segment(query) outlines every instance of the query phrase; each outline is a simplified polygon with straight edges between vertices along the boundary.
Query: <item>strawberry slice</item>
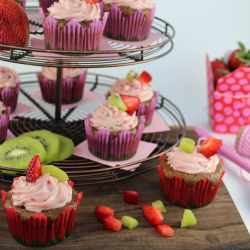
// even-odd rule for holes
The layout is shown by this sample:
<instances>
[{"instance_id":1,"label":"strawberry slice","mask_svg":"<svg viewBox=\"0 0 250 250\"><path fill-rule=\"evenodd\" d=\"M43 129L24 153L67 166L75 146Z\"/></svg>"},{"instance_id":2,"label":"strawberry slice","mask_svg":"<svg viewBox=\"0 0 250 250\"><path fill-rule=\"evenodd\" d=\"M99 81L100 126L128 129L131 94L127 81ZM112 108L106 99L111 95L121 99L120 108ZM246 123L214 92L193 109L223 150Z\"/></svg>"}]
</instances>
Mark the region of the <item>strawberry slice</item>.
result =
<instances>
[{"instance_id":1,"label":"strawberry slice","mask_svg":"<svg viewBox=\"0 0 250 250\"><path fill-rule=\"evenodd\" d=\"M102 0L85 0L87 4L90 3L95 3L102 2Z\"/></svg>"},{"instance_id":2,"label":"strawberry slice","mask_svg":"<svg viewBox=\"0 0 250 250\"><path fill-rule=\"evenodd\" d=\"M156 226L156 231L157 231L165 237L169 237L173 236L174 232L174 231L171 227L164 223L160 224Z\"/></svg>"},{"instance_id":3,"label":"strawberry slice","mask_svg":"<svg viewBox=\"0 0 250 250\"><path fill-rule=\"evenodd\" d=\"M133 96L124 95L120 94L120 96L125 104L127 108L127 111L126 111L129 115L133 115L133 114L138 108L141 102L139 97Z\"/></svg>"},{"instance_id":4,"label":"strawberry slice","mask_svg":"<svg viewBox=\"0 0 250 250\"><path fill-rule=\"evenodd\" d=\"M213 138L208 138L204 141L203 141L200 147L199 152L204 155L204 156L208 158L214 155L219 152L220 149L222 145L222 140Z\"/></svg>"},{"instance_id":5,"label":"strawberry slice","mask_svg":"<svg viewBox=\"0 0 250 250\"><path fill-rule=\"evenodd\" d=\"M155 226L161 224L164 217L162 213L161 214L161 210L157 207L155 207L147 205L143 205L142 208L145 216L150 223L151 224Z\"/></svg>"},{"instance_id":6,"label":"strawberry slice","mask_svg":"<svg viewBox=\"0 0 250 250\"><path fill-rule=\"evenodd\" d=\"M147 84L151 82L152 80L152 78L150 74L145 71L143 71L139 77L136 79L138 80L142 83L140 84Z\"/></svg>"},{"instance_id":7,"label":"strawberry slice","mask_svg":"<svg viewBox=\"0 0 250 250\"><path fill-rule=\"evenodd\" d=\"M138 204L139 197L137 192L133 191L124 191L124 201L126 201L128 203L136 205Z\"/></svg>"},{"instance_id":8,"label":"strawberry slice","mask_svg":"<svg viewBox=\"0 0 250 250\"><path fill-rule=\"evenodd\" d=\"M109 216L113 217L114 216L114 212L111 208L103 206L96 206L94 214L96 218L99 222L103 223L103 218Z\"/></svg>"},{"instance_id":9,"label":"strawberry slice","mask_svg":"<svg viewBox=\"0 0 250 250\"><path fill-rule=\"evenodd\" d=\"M39 155L37 155L33 157L29 163L29 164L26 176L26 181L31 183L36 181L42 174L41 164L40 160Z\"/></svg>"},{"instance_id":10,"label":"strawberry slice","mask_svg":"<svg viewBox=\"0 0 250 250\"><path fill-rule=\"evenodd\" d=\"M105 217L103 219L103 224L105 228L106 229L116 232L120 231L122 227L122 221L119 220L114 218L115 217L109 216Z\"/></svg>"}]
</instances>

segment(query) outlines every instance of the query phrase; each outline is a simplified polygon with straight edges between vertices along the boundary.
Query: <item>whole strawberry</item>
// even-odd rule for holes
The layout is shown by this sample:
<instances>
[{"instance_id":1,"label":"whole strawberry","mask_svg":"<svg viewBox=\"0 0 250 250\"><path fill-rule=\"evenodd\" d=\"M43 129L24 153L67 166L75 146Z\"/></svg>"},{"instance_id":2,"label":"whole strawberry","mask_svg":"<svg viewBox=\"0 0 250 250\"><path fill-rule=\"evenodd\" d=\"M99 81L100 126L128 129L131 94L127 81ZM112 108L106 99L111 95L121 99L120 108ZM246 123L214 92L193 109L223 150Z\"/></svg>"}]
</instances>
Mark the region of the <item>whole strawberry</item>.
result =
<instances>
[{"instance_id":1,"label":"whole strawberry","mask_svg":"<svg viewBox=\"0 0 250 250\"><path fill-rule=\"evenodd\" d=\"M30 32L29 29L29 23L27 15L24 10L16 1L12 0L0 0L0 44L5 45L12 45L20 47L25 47L28 45ZM4 50L4 49L0 47L0 50Z\"/></svg>"},{"instance_id":2,"label":"whole strawberry","mask_svg":"<svg viewBox=\"0 0 250 250\"><path fill-rule=\"evenodd\" d=\"M243 59L246 55L246 50L244 45L240 42L238 43L240 48L241 49L238 49L232 52L229 58L228 65L230 70L233 71L238 68L242 64L242 60L240 59Z\"/></svg>"},{"instance_id":3,"label":"whole strawberry","mask_svg":"<svg viewBox=\"0 0 250 250\"><path fill-rule=\"evenodd\" d=\"M231 72L227 69L217 69L214 73L214 89L216 89L217 83L220 78L230 73Z\"/></svg>"},{"instance_id":4,"label":"whole strawberry","mask_svg":"<svg viewBox=\"0 0 250 250\"><path fill-rule=\"evenodd\" d=\"M223 58L221 59L216 59L211 62L211 65L213 73L218 69L225 69L229 70L228 66L226 65L223 59Z\"/></svg>"}]
</instances>

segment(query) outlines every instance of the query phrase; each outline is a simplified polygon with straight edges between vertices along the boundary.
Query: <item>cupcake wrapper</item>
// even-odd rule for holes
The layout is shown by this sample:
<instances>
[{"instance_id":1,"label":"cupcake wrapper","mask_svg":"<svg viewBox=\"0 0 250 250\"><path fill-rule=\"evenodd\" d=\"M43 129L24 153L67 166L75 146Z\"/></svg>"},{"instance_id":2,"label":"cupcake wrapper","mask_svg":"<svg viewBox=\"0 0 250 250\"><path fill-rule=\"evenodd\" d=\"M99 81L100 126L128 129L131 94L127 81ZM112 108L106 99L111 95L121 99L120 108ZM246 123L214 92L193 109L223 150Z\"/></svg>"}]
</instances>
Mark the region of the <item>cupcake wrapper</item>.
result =
<instances>
[{"instance_id":1,"label":"cupcake wrapper","mask_svg":"<svg viewBox=\"0 0 250 250\"><path fill-rule=\"evenodd\" d=\"M19 2L19 5L24 8L22 9L25 9L26 4L26 0L22 0L22 2Z\"/></svg>"},{"instance_id":2,"label":"cupcake wrapper","mask_svg":"<svg viewBox=\"0 0 250 250\"><path fill-rule=\"evenodd\" d=\"M214 187L207 179L203 179L193 186L188 186L182 178L178 176L171 180L167 180L164 175L162 167L158 164L158 169L160 178L161 188L163 194L171 203L187 208L203 207L212 202L217 192L223 176L224 176L225 172L223 171L221 176L219 180Z\"/></svg>"},{"instance_id":3,"label":"cupcake wrapper","mask_svg":"<svg viewBox=\"0 0 250 250\"><path fill-rule=\"evenodd\" d=\"M28 221L24 222L21 220L20 215L15 212L15 208L9 207L5 210L6 217L9 228L14 238L21 243L30 246L47 246L56 244L62 241L68 237L72 230L74 225L75 219L81 198L82 198L82 193L79 193L77 197L77 209L74 213L72 207L67 207L65 212L61 212L60 217L53 222L50 220L43 214L36 213L30 217ZM7 192L1 190L2 200L4 206L6 200Z\"/></svg>"},{"instance_id":4,"label":"cupcake wrapper","mask_svg":"<svg viewBox=\"0 0 250 250\"><path fill-rule=\"evenodd\" d=\"M78 80L74 83L72 78L69 77L64 80L63 79L62 90L62 103L65 104L73 103L78 101L82 99L84 91L84 88L88 71L86 68L85 72L80 75L79 76ZM56 84L52 81L49 79L45 77L41 82L39 79L39 74L37 74L37 76L40 86L42 95L44 100L50 103L55 103L56 93Z\"/></svg>"},{"instance_id":5,"label":"cupcake wrapper","mask_svg":"<svg viewBox=\"0 0 250 250\"><path fill-rule=\"evenodd\" d=\"M110 132L106 129L100 129L95 135L92 131L92 127L89 125L89 121L93 114L88 114L88 115L84 122L85 124L86 133L87 137L88 145L90 152L99 158L110 161L115 161L126 160L132 158L135 154L140 142L143 133L144 125L140 124L138 128L135 136L131 134L129 130L125 130L119 133L117 137L113 137ZM145 119L144 117L140 117L140 120L144 123Z\"/></svg>"},{"instance_id":6,"label":"cupcake wrapper","mask_svg":"<svg viewBox=\"0 0 250 250\"><path fill-rule=\"evenodd\" d=\"M138 10L126 20L122 12L119 7L113 5L109 11L109 16L104 31L104 35L110 38L118 40L129 41L141 41L147 39L150 33L151 28L155 13L155 8L152 9L149 18L147 22L142 10ZM103 12L104 7L101 1L100 6Z\"/></svg>"},{"instance_id":7,"label":"cupcake wrapper","mask_svg":"<svg viewBox=\"0 0 250 250\"><path fill-rule=\"evenodd\" d=\"M1 91L0 95L0 99L6 107L11 107L11 114L14 111L17 105L18 96L20 88L21 82L18 82L16 86L16 90L14 91L10 89L12 88L6 87Z\"/></svg>"},{"instance_id":8,"label":"cupcake wrapper","mask_svg":"<svg viewBox=\"0 0 250 250\"><path fill-rule=\"evenodd\" d=\"M48 12L47 8L49 8L54 2L58 2L60 0L39 0L39 5L42 9L44 13L47 13Z\"/></svg>"},{"instance_id":9,"label":"cupcake wrapper","mask_svg":"<svg viewBox=\"0 0 250 250\"><path fill-rule=\"evenodd\" d=\"M69 23L63 28L60 27L58 23L51 14L47 17L45 22L45 15L42 9L43 8L39 8L40 13L44 30L45 42L47 49L59 50L78 51L97 51L100 46L101 40L108 15L108 13L104 13L102 22L98 19L94 19L93 23L90 24L89 28L85 31L83 27L79 23L76 19L71 19Z\"/></svg>"},{"instance_id":10,"label":"cupcake wrapper","mask_svg":"<svg viewBox=\"0 0 250 250\"><path fill-rule=\"evenodd\" d=\"M4 142L6 140L8 129L9 124L9 120L6 114L4 114L0 116L0 144ZM8 108L8 112L10 115L10 109L12 108L8 107L7 110Z\"/></svg>"}]
</instances>

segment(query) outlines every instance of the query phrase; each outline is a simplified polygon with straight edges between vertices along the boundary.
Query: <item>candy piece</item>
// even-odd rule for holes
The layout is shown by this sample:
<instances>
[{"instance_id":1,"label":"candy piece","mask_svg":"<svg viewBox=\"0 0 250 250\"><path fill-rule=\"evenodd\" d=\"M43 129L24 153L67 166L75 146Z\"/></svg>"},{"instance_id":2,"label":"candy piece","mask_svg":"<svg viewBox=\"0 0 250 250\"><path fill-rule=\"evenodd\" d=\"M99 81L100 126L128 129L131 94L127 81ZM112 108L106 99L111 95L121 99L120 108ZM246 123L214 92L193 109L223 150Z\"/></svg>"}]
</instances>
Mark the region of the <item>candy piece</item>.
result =
<instances>
[{"instance_id":1,"label":"candy piece","mask_svg":"<svg viewBox=\"0 0 250 250\"><path fill-rule=\"evenodd\" d=\"M103 218L108 216L112 216L112 217L114 216L114 212L111 208L103 206L96 206L94 213L94 214L96 218L99 222L103 223Z\"/></svg>"},{"instance_id":2,"label":"candy piece","mask_svg":"<svg viewBox=\"0 0 250 250\"><path fill-rule=\"evenodd\" d=\"M37 155L33 157L30 162L28 168L26 176L26 181L32 183L36 181L42 174L41 169L41 164L40 160L39 155Z\"/></svg>"},{"instance_id":3,"label":"candy piece","mask_svg":"<svg viewBox=\"0 0 250 250\"><path fill-rule=\"evenodd\" d=\"M171 227L164 223L160 224L156 226L156 231L157 231L165 237L169 237L173 236L174 232L174 231Z\"/></svg>"},{"instance_id":4,"label":"candy piece","mask_svg":"<svg viewBox=\"0 0 250 250\"><path fill-rule=\"evenodd\" d=\"M121 220L123 225L129 228L130 229L132 229L138 226L139 224L139 222L135 219L129 216L123 216Z\"/></svg>"},{"instance_id":5,"label":"candy piece","mask_svg":"<svg viewBox=\"0 0 250 250\"><path fill-rule=\"evenodd\" d=\"M115 94L108 97L109 102L112 106L116 106L119 110L126 111L128 110L123 100L119 94Z\"/></svg>"},{"instance_id":6,"label":"candy piece","mask_svg":"<svg viewBox=\"0 0 250 250\"><path fill-rule=\"evenodd\" d=\"M138 204L139 197L137 192L133 191L124 191L124 201L126 201L128 203L136 205Z\"/></svg>"},{"instance_id":7,"label":"candy piece","mask_svg":"<svg viewBox=\"0 0 250 250\"><path fill-rule=\"evenodd\" d=\"M131 82L138 77L138 74L133 70L132 70L127 74L126 79Z\"/></svg>"},{"instance_id":8,"label":"candy piece","mask_svg":"<svg viewBox=\"0 0 250 250\"><path fill-rule=\"evenodd\" d=\"M222 140L213 138L208 138L204 141L203 141L200 147L199 152L204 155L204 156L208 158L214 155L219 152L220 149L222 145Z\"/></svg>"},{"instance_id":9,"label":"candy piece","mask_svg":"<svg viewBox=\"0 0 250 250\"><path fill-rule=\"evenodd\" d=\"M156 200L158 201L152 202L152 206L154 207L158 207L161 211L162 212L166 212L167 211L162 201L160 200Z\"/></svg>"},{"instance_id":10,"label":"candy piece","mask_svg":"<svg viewBox=\"0 0 250 250\"><path fill-rule=\"evenodd\" d=\"M47 174L51 174L49 175L58 179L58 181L65 181L69 180L69 177L68 176L64 171L57 167L53 165L46 165L42 166L42 175Z\"/></svg>"},{"instance_id":11,"label":"candy piece","mask_svg":"<svg viewBox=\"0 0 250 250\"><path fill-rule=\"evenodd\" d=\"M188 209L185 209L183 216L183 218L181 222L181 228L190 226L195 225L196 225L197 221L197 220L192 211Z\"/></svg>"},{"instance_id":12,"label":"candy piece","mask_svg":"<svg viewBox=\"0 0 250 250\"><path fill-rule=\"evenodd\" d=\"M140 84L147 84L151 82L152 80L152 78L150 74L145 71L141 72L143 73L136 79L138 80L142 83Z\"/></svg>"},{"instance_id":13,"label":"candy piece","mask_svg":"<svg viewBox=\"0 0 250 250\"><path fill-rule=\"evenodd\" d=\"M183 138L180 143L179 148L183 151L191 154L191 152L192 154L195 148L195 141L191 139L187 138Z\"/></svg>"},{"instance_id":14,"label":"candy piece","mask_svg":"<svg viewBox=\"0 0 250 250\"><path fill-rule=\"evenodd\" d=\"M122 227L122 221L119 220L114 218L115 217L109 216L107 216L103 218L103 224L105 228L106 229L116 232L120 231Z\"/></svg>"},{"instance_id":15,"label":"candy piece","mask_svg":"<svg viewBox=\"0 0 250 250\"><path fill-rule=\"evenodd\" d=\"M147 205L143 205L142 208L145 216L149 222L151 224L155 226L161 224L164 217L162 213L161 214L161 210L157 207L155 207Z\"/></svg>"},{"instance_id":16,"label":"candy piece","mask_svg":"<svg viewBox=\"0 0 250 250\"><path fill-rule=\"evenodd\" d=\"M136 97L137 96L133 96L123 95L121 94L120 96L125 104L127 108L127 112L129 115L133 115L133 114L138 108L140 104L141 103L140 98Z\"/></svg>"}]
</instances>

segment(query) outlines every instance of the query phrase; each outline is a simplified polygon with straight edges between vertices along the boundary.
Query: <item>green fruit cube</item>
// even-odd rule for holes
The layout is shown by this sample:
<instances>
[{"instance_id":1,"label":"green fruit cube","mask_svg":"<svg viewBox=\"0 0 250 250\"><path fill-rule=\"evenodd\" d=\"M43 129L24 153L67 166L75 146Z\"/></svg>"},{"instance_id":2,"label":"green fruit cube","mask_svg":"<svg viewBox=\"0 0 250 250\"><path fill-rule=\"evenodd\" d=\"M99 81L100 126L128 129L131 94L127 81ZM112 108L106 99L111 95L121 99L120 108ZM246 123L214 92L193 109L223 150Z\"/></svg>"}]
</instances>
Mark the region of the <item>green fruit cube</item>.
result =
<instances>
[{"instance_id":1,"label":"green fruit cube","mask_svg":"<svg viewBox=\"0 0 250 250\"><path fill-rule=\"evenodd\" d=\"M123 216L121 220L123 225L129 228L130 229L132 229L138 226L139 224L139 222L135 219L129 216Z\"/></svg>"},{"instance_id":2,"label":"green fruit cube","mask_svg":"<svg viewBox=\"0 0 250 250\"><path fill-rule=\"evenodd\" d=\"M196 225L197 221L197 220L192 211L188 209L185 209L183 216L183 218L181 222L181 228L191 226Z\"/></svg>"},{"instance_id":3,"label":"green fruit cube","mask_svg":"<svg viewBox=\"0 0 250 250\"><path fill-rule=\"evenodd\" d=\"M119 110L126 111L127 111L127 108L124 102L120 96L119 94L115 94L108 97L109 102L112 106L116 106Z\"/></svg>"},{"instance_id":4,"label":"green fruit cube","mask_svg":"<svg viewBox=\"0 0 250 250\"><path fill-rule=\"evenodd\" d=\"M158 207L161 211L162 212L166 212L167 211L162 201L160 200L156 200L158 201L152 202L152 206L154 207Z\"/></svg>"},{"instance_id":5,"label":"green fruit cube","mask_svg":"<svg viewBox=\"0 0 250 250\"><path fill-rule=\"evenodd\" d=\"M183 138L180 143L179 148L183 151L191 154L191 152L192 154L195 148L195 141L191 139L187 138Z\"/></svg>"}]
</instances>

